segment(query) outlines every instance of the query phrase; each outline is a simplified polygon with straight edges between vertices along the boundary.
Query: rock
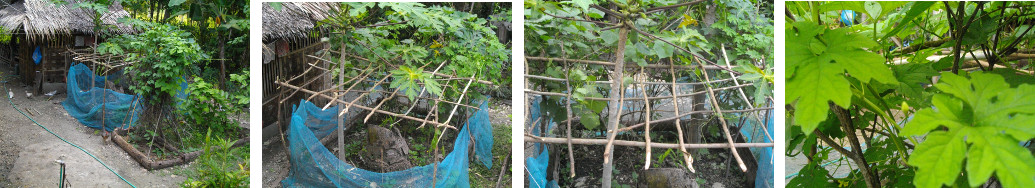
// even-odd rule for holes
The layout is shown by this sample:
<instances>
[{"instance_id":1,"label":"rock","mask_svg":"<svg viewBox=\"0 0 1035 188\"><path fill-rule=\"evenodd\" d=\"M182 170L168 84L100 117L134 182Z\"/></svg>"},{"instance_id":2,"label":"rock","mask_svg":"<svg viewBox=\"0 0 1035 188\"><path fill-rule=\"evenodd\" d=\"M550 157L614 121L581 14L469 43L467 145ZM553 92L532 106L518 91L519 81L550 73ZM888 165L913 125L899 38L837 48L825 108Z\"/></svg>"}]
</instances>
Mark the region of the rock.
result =
<instances>
[{"instance_id":1,"label":"rock","mask_svg":"<svg viewBox=\"0 0 1035 188\"><path fill-rule=\"evenodd\" d=\"M698 187L697 183L693 180L687 170L680 168L652 168L647 170L642 170L643 177L643 181L646 185L646 187L654 188L655 187L673 187L696 188Z\"/></svg>"},{"instance_id":2,"label":"rock","mask_svg":"<svg viewBox=\"0 0 1035 188\"><path fill-rule=\"evenodd\" d=\"M587 187L591 184L589 184L590 179L588 176L584 176L574 180L573 187Z\"/></svg>"},{"instance_id":3,"label":"rock","mask_svg":"<svg viewBox=\"0 0 1035 188\"><path fill-rule=\"evenodd\" d=\"M712 188L725 188L725 185L723 183L719 182L714 182L716 183L712 184Z\"/></svg>"},{"instance_id":4,"label":"rock","mask_svg":"<svg viewBox=\"0 0 1035 188\"><path fill-rule=\"evenodd\" d=\"M376 125L368 125L367 138L365 141L364 146L366 149L364 160L365 164L372 169L367 169L376 172L387 172L404 170L413 167L408 158L410 151L406 140L397 134L390 130Z\"/></svg>"}]
</instances>

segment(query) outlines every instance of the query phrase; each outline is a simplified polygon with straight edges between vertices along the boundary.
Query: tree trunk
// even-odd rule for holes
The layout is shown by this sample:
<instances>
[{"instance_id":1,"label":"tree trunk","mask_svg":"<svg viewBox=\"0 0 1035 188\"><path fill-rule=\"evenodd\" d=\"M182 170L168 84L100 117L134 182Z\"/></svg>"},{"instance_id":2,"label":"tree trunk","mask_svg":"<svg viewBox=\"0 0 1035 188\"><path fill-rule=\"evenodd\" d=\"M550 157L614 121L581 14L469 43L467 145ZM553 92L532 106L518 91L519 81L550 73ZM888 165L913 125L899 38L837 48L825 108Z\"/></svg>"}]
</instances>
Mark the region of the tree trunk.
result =
<instances>
[{"instance_id":1,"label":"tree trunk","mask_svg":"<svg viewBox=\"0 0 1035 188\"><path fill-rule=\"evenodd\" d=\"M702 138L703 126L708 122L704 113L691 115L691 120L689 126L688 133L689 139L688 143L702 143ZM706 102L707 93L703 91L707 91L706 87L702 86L694 86L694 91L702 94L692 95L692 111L699 111L704 110Z\"/></svg>"}]
</instances>

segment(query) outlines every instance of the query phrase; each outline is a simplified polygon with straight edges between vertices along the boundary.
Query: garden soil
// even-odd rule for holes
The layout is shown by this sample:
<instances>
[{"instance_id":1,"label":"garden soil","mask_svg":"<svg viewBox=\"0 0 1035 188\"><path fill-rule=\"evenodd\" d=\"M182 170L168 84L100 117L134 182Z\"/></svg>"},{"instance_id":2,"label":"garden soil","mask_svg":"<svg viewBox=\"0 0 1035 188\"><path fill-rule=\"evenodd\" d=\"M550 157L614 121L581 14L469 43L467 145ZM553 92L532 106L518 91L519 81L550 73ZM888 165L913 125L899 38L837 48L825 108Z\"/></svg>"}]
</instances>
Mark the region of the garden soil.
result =
<instances>
[{"instance_id":1,"label":"garden soil","mask_svg":"<svg viewBox=\"0 0 1035 188\"><path fill-rule=\"evenodd\" d=\"M85 153L52 135L12 108L7 100L8 91L3 91L2 104L0 108L0 133L0 187L56 187L59 181L59 166L57 160L66 162L66 177L69 184L76 187L131 187L102 165ZM112 142L102 140L100 133L79 123L65 111L60 102L66 98L64 83L56 83L46 84L44 88L45 92L58 91L53 97L33 93L30 99L25 92L33 90L24 85L18 76L14 76L11 66L0 65L0 77L6 88L10 88L15 94L14 102L22 111L58 135L90 152L130 182L139 187L176 187L187 178L175 173L185 166L174 167L161 170L149 171L140 166Z\"/></svg>"}]
</instances>

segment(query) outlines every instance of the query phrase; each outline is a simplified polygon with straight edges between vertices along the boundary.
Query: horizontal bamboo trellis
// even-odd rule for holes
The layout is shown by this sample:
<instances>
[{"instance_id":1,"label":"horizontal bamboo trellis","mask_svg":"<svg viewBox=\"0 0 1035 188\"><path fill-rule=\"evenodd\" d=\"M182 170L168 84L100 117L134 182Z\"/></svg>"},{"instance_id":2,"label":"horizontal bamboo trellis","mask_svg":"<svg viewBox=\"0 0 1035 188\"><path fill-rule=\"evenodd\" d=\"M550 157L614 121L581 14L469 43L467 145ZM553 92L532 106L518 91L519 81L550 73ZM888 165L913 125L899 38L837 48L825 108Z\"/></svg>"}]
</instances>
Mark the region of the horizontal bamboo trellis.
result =
<instances>
[{"instance_id":1,"label":"horizontal bamboo trellis","mask_svg":"<svg viewBox=\"0 0 1035 188\"><path fill-rule=\"evenodd\" d=\"M708 94L713 106L712 110L694 111L679 114L677 103L675 115L656 119L648 119L644 122L622 128L608 129L609 138L605 139L572 138L570 134L571 130L570 123L579 117L568 115L569 119L559 122L568 124L567 138L560 138L536 136L527 133L524 135L526 142L553 144L567 144L571 150L571 145L605 145L607 149L614 145L622 146L645 147L649 153L651 147L680 149L683 153L689 169L693 171L691 154L685 151L688 148L730 148L742 171L747 171L746 166L735 148L740 147L773 147L774 143L735 143L727 125L721 114L743 112L747 113L759 111L772 110L772 107L746 109L740 110L722 110L715 100L715 91L735 89L754 85L750 83L736 83L737 85L719 88L712 88L709 84L738 81L736 75L731 78L716 80L706 80L701 82L687 83L677 83L675 77L675 70L688 70L698 68L709 69L702 67L669 65L673 81L668 83L635 80L621 89L631 86L659 85L667 84L674 88L670 96L648 96L645 89L640 88L644 93L639 97L627 97L623 94L605 94L609 97L583 97L584 100L607 101L649 101L654 100L671 99L674 104L681 98L704 94ZM695 114L718 114L727 143L690 144L683 141L683 132L676 119ZM676 121L679 138L679 143L652 143L649 136L651 123L669 122ZM525 90L526 95L533 96L554 96L563 97L570 101L570 87L567 79L526 74L525 78L537 79L549 82L560 82L568 86L569 92L565 93L538 91L530 87ZM615 140L613 134L630 131L644 127L646 141ZM676 93L678 87L687 85L698 86L706 86L708 90L684 94ZM562 60L565 64L578 63L600 65L608 65L618 67L616 62L607 64L595 61L575 60ZM526 65L533 64L528 61L557 61L557 58L526 57ZM643 66L628 64L623 65L635 66L641 69L652 68L656 69L666 65L654 64ZM588 84L607 84L618 85L612 81L596 81ZM569 151L569 165L574 166L573 151ZM651 158L648 152L644 169L649 168ZM605 151L605 159L612 153ZM620 118L614 117L609 117L612 121ZM625 102L619 102L612 105L620 105ZM570 113L570 105L565 106ZM620 70L615 70L614 73L623 72ZM719 68L714 68L710 70L722 70ZM620 78L620 76L612 76L612 78ZM650 113L649 107L646 113ZM767 137L771 139L766 132Z\"/></svg>"},{"instance_id":2,"label":"horizontal bamboo trellis","mask_svg":"<svg viewBox=\"0 0 1035 188\"><path fill-rule=\"evenodd\" d=\"M400 118L392 124L405 120L419 122L418 129L430 125L442 130L437 139L441 140L448 130L459 130L456 126L452 125L454 114L462 107L468 111L482 110L478 107L463 104L470 101L467 93L474 83L490 86L497 86L489 81L477 79L475 74L469 77L461 76L456 73L445 73L440 71L449 61L426 63L418 69L441 83L443 89L449 88L460 92L460 96L454 101L447 100L444 94L436 97L424 94L429 92L423 88L416 97L412 98L410 107L403 112L398 112L387 109L382 109L386 102L403 95L399 89L385 90L378 90L378 86L387 84L392 75L387 73L384 69L398 68L399 65L395 64L402 55L398 54L394 57L385 58L377 54L375 58L367 58L346 52L344 47L337 51L326 49L322 50L321 56L306 54L303 59L311 60L311 62L300 62L308 67L299 75L284 79L277 78L273 83L281 93L279 101L271 99L263 102L264 105L284 105L290 97L300 93L309 95L307 99L319 98L329 100L323 109L335 104L343 107L338 114L339 119L353 108L357 108L368 111L362 122L369 120L374 114L378 114ZM317 80L332 74L332 69L339 69L338 82L322 89L306 89ZM344 63L346 58L367 62L366 67L355 67L347 69L357 73L354 77L341 74L347 71ZM362 104L360 100L369 98L372 93L384 94L385 97L375 104ZM337 134L339 147L344 147L344 124L339 120ZM422 103L432 106L424 115L414 114L413 109ZM436 107L440 104L453 105L446 117L439 117L440 109ZM438 166L438 159L434 159L435 163L432 178L437 174ZM337 55L341 62L330 61L329 55ZM345 40L356 42L370 49L371 47L359 40ZM392 25L401 23L369 25L368 27L372 27ZM463 84L463 88L450 86L453 82ZM433 71L429 71L424 68L433 65L437 67ZM321 76L311 77L302 77L311 73ZM323 46L328 42L321 42L312 46ZM351 94L359 96L350 96L351 100L342 98ZM342 32L343 36L354 37ZM436 155L439 147L435 146ZM295 81L302 78L301 83ZM361 82L368 85L361 86ZM283 129L281 132L283 142Z\"/></svg>"},{"instance_id":3,"label":"horizontal bamboo trellis","mask_svg":"<svg viewBox=\"0 0 1035 188\"><path fill-rule=\"evenodd\" d=\"M586 22L606 26L602 31L619 28L617 43L613 58L615 62L534 56L524 56L527 71L530 62L562 62L566 71L570 69L570 64L579 64L603 66L613 68L609 76L611 81L595 81L586 84L611 84L610 92L606 93L606 97L581 97L585 100L609 101L607 123L606 127L607 139L591 139L571 138L571 122L578 117L570 115L573 90L568 81L568 72L564 72L564 78L556 78L527 73L523 75L526 80L525 100L532 96L554 96L563 97L569 119L561 122L567 124L566 138L557 138L536 136L526 132L524 136L527 142L554 144L567 144L569 163L571 167L571 177L575 177L572 145L604 145L602 187L610 187L613 167L612 160L613 145L646 147L646 160L645 169L649 168L651 159L650 154L652 147L671 148L678 148L683 155L687 168L692 172L696 171L692 168L693 158L685 148L729 148L743 172L747 169L736 148L741 147L773 147L774 143L735 143L723 114L734 112L752 112L772 109L772 107L737 110L723 110L719 105L715 95L716 90L737 89L747 104L754 107L747 99L741 88L754 85L750 83L740 83L737 76L733 74L732 68L727 59L724 67L702 57L698 54L664 39L643 31L632 24L628 24L629 20L623 20L618 23L610 23L573 17L565 17L546 13L547 16L579 22ZM667 64L648 64L643 66L625 62L625 46L630 30L655 41L660 41L672 46L677 50L691 55L696 65L677 65L671 61ZM717 115L727 143L693 144L685 143L679 119L689 114L712 113ZM642 76L645 69L660 70L668 69L671 79L669 83L634 80L631 84L625 85L614 80L623 80L626 67L638 69ZM644 101L646 111L643 123L618 129L622 113L624 101ZM651 123L655 123L675 120L679 143L652 143L650 136ZM711 102L693 101L697 103L709 103L713 106L709 112L697 111L686 113L679 113L678 99L706 93ZM672 99L675 116L651 120L650 100ZM550 82L562 82L568 92L561 93L546 91L537 91L527 85L530 78ZM691 69L702 70L704 82L690 83L677 83L676 70L688 70ZM622 140L614 140L618 133L640 128L644 128L645 142ZM649 97L646 91L646 85L669 85L672 89L671 96L659 96ZM705 2L700 0L672 5L645 9L648 13ZM729 70L731 78L714 80L708 75L708 70ZM707 90L682 95L678 94L679 86L704 86ZM640 97L626 97L625 93L626 87L639 86L643 95ZM623 15L614 10L596 5L590 6L611 15ZM722 88L714 88L709 84L732 81L735 85ZM540 120L536 119L531 125L536 126ZM562 46L561 51L562 57L566 53ZM766 138L772 139L766 132Z\"/></svg>"}]
</instances>

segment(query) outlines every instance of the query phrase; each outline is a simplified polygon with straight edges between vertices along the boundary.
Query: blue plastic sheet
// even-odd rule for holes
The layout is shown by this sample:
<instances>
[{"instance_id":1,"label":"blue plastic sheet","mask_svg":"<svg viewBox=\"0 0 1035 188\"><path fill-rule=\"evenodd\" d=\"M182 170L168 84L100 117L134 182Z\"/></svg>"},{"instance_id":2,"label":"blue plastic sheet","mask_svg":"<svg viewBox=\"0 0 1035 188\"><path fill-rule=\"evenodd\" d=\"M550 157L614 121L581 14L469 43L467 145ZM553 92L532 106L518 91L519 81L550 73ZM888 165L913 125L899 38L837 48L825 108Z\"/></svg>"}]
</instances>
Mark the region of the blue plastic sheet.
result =
<instances>
[{"instance_id":1,"label":"blue plastic sheet","mask_svg":"<svg viewBox=\"0 0 1035 188\"><path fill-rule=\"evenodd\" d=\"M67 99L61 103L70 116L74 117L81 123L88 127L110 131L116 128L121 128L125 129L135 125L139 115L144 109L139 96L120 93L109 89L102 88L109 80L117 80L119 73L107 76L101 76L95 75L86 65L75 63L70 68L67 77L67 90L68 94Z\"/></svg>"},{"instance_id":2,"label":"blue plastic sheet","mask_svg":"<svg viewBox=\"0 0 1035 188\"><path fill-rule=\"evenodd\" d=\"M469 160L469 152L468 148L473 136L475 143L475 152L481 162L487 167L491 167L491 157L492 139L491 126L487 112L488 106L487 100L480 105L481 110L475 112L461 128L454 143L454 150L438 163L438 171L434 172L434 166L430 165L416 167L400 171L381 173L361 169L340 160L321 144L319 138L333 132L337 125L337 120L338 107L332 107L325 110L307 101L303 101L293 110L288 133L291 170L289 176L281 182L284 187L429 187L434 183L436 187L470 187L468 174Z\"/></svg>"}]
</instances>

